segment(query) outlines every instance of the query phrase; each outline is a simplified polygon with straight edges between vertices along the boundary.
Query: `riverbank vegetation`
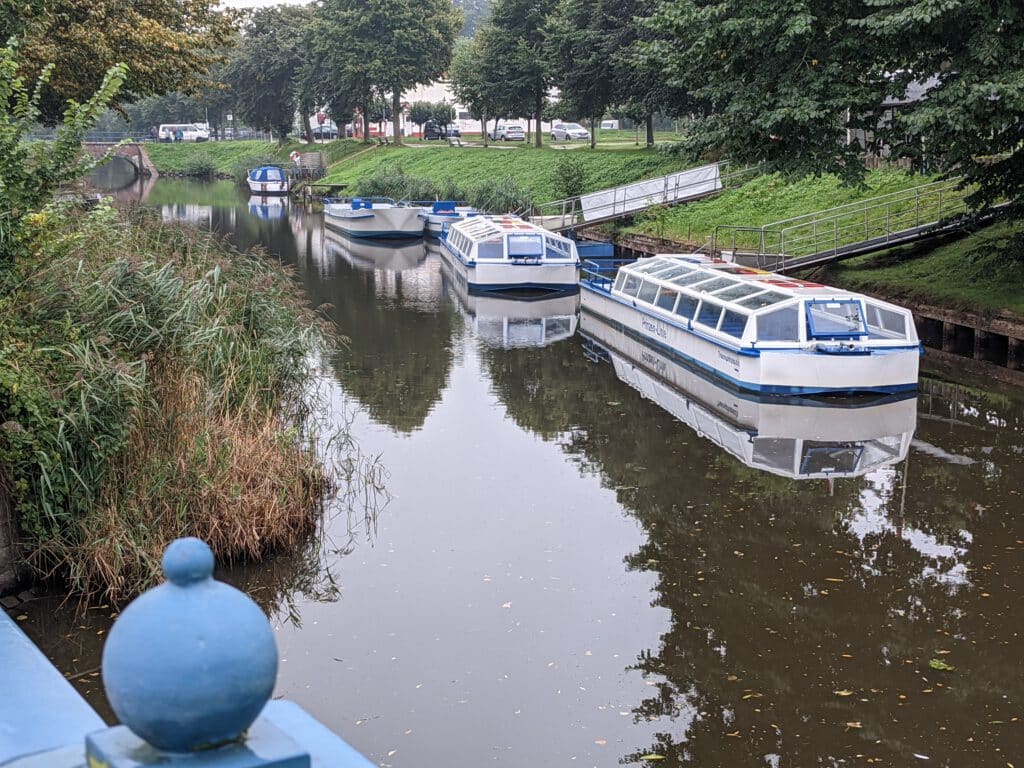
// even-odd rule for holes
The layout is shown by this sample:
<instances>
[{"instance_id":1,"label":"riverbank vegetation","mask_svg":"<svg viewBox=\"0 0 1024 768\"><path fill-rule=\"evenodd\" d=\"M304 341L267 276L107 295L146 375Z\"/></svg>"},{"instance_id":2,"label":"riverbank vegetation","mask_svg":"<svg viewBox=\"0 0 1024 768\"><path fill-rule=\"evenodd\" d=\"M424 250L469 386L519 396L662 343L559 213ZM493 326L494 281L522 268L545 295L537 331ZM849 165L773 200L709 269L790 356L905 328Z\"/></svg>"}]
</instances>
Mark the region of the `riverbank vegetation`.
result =
<instances>
[{"instance_id":1,"label":"riverbank vegetation","mask_svg":"<svg viewBox=\"0 0 1024 768\"><path fill-rule=\"evenodd\" d=\"M931 182L933 178L893 168L871 171L865 179L863 186L844 185L841 179L833 175L788 178L778 174L768 174L754 177L743 185L712 198L670 208L659 207L640 214L632 225L624 227L622 231L647 234L699 245L712 235L716 226L725 225L756 227L878 196L900 191Z\"/></svg>"},{"instance_id":2,"label":"riverbank vegetation","mask_svg":"<svg viewBox=\"0 0 1024 768\"><path fill-rule=\"evenodd\" d=\"M905 246L835 264L827 269L827 281L855 290L873 292L895 300L906 299L988 314L1006 311L1024 315L1024 231L1024 224L1018 220L1004 220L977 232L955 238L936 248L930 245Z\"/></svg>"},{"instance_id":3,"label":"riverbank vegetation","mask_svg":"<svg viewBox=\"0 0 1024 768\"><path fill-rule=\"evenodd\" d=\"M1 274L0 337L5 364L0 372L0 456L8 468L12 497L31 565L40 576L65 578L73 590L121 601L159 578L161 550L174 538L190 534L205 539L221 559L257 558L269 550L289 546L315 526L327 479L303 427L308 410L312 359L325 340L287 275L265 258L229 252L210 235L163 223L141 212L126 218L104 205L88 213L53 207L28 217L27 255Z\"/></svg>"},{"instance_id":4,"label":"riverbank vegetation","mask_svg":"<svg viewBox=\"0 0 1024 768\"><path fill-rule=\"evenodd\" d=\"M295 151L302 152L318 151L323 153L325 164L329 165L366 149L366 145L350 140L338 140L316 144L305 144L296 140L280 144L272 142L242 140L236 141L189 143L174 143L152 142L146 144L146 151L160 174L213 178L218 177L243 180L248 170L261 164L270 163L291 166L290 154Z\"/></svg>"}]
</instances>

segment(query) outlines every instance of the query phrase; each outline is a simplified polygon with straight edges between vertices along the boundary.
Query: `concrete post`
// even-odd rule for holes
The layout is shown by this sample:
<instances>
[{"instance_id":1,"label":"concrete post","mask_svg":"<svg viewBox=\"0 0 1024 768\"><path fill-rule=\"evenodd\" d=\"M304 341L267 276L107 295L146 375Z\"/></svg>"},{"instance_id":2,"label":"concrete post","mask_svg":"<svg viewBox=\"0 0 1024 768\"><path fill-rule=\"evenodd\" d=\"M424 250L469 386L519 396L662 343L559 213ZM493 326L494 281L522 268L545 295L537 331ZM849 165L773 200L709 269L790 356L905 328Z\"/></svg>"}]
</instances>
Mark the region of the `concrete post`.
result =
<instances>
[{"instance_id":1,"label":"concrete post","mask_svg":"<svg viewBox=\"0 0 1024 768\"><path fill-rule=\"evenodd\" d=\"M956 353L956 324L947 321L942 322L942 350L945 352Z\"/></svg>"},{"instance_id":2,"label":"concrete post","mask_svg":"<svg viewBox=\"0 0 1024 768\"><path fill-rule=\"evenodd\" d=\"M974 331L973 356L975 360L985 360L987 352L989 348L990 337L990 333L976 328Z\"/></svg>"},{"instance_id":3,"label":"concrete post","mask_svg":"<svg viewBox=\"0 0 1024 768\"><path fill-rule=\"evenodd\" d=\"M1008 338L1007 357L1007 368L1014 370L1021 370L1024 366L1024 341L1011 337Z\"/></svg>"}]
</instances>

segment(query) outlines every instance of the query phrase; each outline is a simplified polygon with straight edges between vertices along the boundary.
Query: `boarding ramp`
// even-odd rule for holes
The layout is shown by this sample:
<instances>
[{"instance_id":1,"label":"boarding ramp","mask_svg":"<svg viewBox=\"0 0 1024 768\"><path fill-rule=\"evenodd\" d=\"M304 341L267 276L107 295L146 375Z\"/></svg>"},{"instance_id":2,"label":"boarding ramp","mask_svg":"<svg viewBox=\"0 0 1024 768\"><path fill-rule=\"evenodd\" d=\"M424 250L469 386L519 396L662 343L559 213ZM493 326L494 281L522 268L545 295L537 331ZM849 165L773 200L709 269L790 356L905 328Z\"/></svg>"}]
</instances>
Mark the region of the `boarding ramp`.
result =
<instances>
[{"instance_id":1,"label":"boarding ramp","mask_svg":"<svg viewBox=\"0 0 1024 768\"><path fill-rule=\"evenodd\" d=\"M562 231L636 215L656 206L669 206L713 196L724 190L738 186L753 176L756 169L752 167L734 168L727 160L629 184L541 204L517 213L552 231Z\"/></svg>"},{"instance_id":2,"label":"boarding ramp","mask_svg":"<svg viewBox=\"0 0 1024 768\"><path fill-rule=\"evenodd\" d=\"M972 209L965 200L971 192L958 178L928 184L757 227L719 225L705 249L709 252L751 266L782 273L816 266L918 240L949 230L958 229L975 220Z\"/></svg>"}]
</instances>

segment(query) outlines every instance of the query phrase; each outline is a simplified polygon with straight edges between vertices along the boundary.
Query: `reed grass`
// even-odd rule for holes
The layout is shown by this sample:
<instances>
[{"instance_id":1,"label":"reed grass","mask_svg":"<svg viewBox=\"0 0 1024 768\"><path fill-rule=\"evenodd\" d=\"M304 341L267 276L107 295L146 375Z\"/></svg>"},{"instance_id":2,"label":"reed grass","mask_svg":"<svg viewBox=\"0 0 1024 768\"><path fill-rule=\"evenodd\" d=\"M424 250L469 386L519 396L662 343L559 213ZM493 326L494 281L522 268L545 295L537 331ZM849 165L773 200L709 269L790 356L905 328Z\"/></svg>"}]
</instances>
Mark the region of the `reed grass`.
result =
<instances>
[{"instance_id":1,"label":"reed grass","mask_svg":"<svg viewBox=\"0 0 1024 768\"><path fill-rule=\"evenodd\" d=\"M294 543L315 528L330 475L318 457L308 415L316 408L313 361L325 350L326 335L286 271L262 257L231 251L207 234L166 224L144 211L125 216L103 207L87 215L65 210L45 212L31 224L38 235L34 256L0 276L0 343L7 364L0 376L0 458L11 466L14 503L33 567L41 576L66 579L72 591L121 602L155 581L163 548L174 538L188 534L206 539L221 560L252 559Z\"/></svg>"}]
</instances>

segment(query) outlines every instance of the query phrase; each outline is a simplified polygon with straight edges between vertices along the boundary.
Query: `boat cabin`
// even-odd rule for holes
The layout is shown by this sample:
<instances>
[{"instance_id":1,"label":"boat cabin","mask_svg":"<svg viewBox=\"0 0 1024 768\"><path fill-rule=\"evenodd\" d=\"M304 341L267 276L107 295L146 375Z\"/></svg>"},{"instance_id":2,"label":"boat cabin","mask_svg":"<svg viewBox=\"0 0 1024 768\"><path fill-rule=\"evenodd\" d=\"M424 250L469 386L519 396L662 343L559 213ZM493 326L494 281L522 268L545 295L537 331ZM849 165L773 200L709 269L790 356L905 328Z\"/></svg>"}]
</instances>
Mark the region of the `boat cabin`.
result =
<instances>
[{"instance_id":1,"label":"boat cabin","mask_svg":"<svg viewBox=\"0 0 1024 768\"><path fill-rule=\"evenodd\" d=\"M764 348L804 345L835 346L837 352L867 343L872 347L905 347L919 343L910 310L863 295L732 263L713 261L702 255L673 255L656 256L619 267L611 293L640 308L645 306L694 331L717 337L737 346Z\"/></svg>"},{"instance_id":2,"label":"boat cabin","mask_svg":"<svg viewBox=\"0 0 1024 768\"><path fill-rule=\"evenodd\" d=\"M466 218L452 223L444 235L444 241L452 252L465 263L520 264L565 263L578 263L579 259L574 241L516 217L507 216L495 217L481 217Z\"/></svg>"},{"instance_id":3,"label":"boat cabin","mask_svg":"<svg viewBox=\"0 0 1024 768\"><path fill-rule=\"evenodd\" d=\"M287 175L285 170L278 166L260 166L249 171L248 177L250 181L260 183L279 183L287 180Z\"/></svg>"}]
</instances>

